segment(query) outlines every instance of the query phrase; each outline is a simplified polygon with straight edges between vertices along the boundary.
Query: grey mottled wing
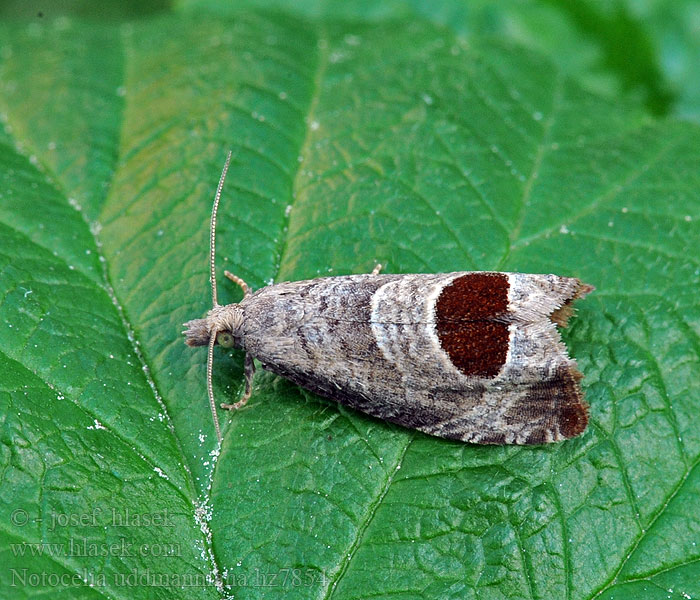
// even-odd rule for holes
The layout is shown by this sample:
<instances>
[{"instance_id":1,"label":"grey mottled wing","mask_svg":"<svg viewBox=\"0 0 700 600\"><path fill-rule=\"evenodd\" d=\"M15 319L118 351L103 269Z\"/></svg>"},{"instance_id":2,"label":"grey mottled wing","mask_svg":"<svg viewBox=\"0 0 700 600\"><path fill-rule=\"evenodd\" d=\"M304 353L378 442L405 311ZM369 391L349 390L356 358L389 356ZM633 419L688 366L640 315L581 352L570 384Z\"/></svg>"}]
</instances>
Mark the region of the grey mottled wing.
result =
<instances>
[{"instance_id":1,"label":"grey mottled wing","mask_svg":"<svg viewBox=\"0 0 700 600\"><path fill-rule=\"evenodd\" d=\"M573 437L585 429L588 415L579 384L581 376L562 343L553 319L565 321L570 302L590 290L578 280L550 275L480 272L461 272L429 275L357 275L278 284L261 289L241 303L245 317L244 348L268 369L310 390L377 417L442 437L478 443L538 444Z\"/></svg>"}]
</instances>

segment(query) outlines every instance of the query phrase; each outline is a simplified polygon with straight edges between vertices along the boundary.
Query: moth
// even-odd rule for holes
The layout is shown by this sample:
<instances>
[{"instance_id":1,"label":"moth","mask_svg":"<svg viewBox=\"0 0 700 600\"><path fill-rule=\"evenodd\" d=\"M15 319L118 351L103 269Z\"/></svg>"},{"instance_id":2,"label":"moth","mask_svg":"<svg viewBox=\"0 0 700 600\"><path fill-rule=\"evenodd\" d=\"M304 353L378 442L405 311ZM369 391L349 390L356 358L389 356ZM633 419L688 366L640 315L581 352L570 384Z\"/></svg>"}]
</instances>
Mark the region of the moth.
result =
<instances>
[{"instance_id":1,"label":"moth","mask_svg":"<svg viewBox=\"0 0 700 600\"><path fill-rule=\"evenodd\" d=\"M582 376L561 340L557 327L565 327L573 311L572 303L595 289L575 278L554 275L482 271L432 274L379 274L380 264L372 273L271 284L253 293L244 281L226 270L225 275L243 289L243 301L223 306L217 302L215 263L216 214L230 160L230 152L217 187L211 218L209 261L213 306L205 318L186 322L185 340L189 346L207 346L207 389L217 436L221 439L212 386L212 365L215 345L244 350L245 391L240 401L220 407L235 410L245 405L251 395L255 358L267 369L313 392L373 416L443 438L482 444L544 444L574 437L584 432L589 418L580 383Z\"/></svg>"}]
</instances>

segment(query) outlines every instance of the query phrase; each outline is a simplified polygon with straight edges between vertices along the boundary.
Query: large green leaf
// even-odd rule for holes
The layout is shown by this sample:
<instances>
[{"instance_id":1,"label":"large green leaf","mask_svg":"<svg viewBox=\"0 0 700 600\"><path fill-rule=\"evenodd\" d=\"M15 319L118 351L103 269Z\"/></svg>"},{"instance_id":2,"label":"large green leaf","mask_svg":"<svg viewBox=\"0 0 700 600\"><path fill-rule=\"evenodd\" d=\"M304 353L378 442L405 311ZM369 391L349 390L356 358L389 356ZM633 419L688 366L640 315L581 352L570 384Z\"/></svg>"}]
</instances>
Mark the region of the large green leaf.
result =
<instances>
[{"instance_id":1,"label":"large green leaf","mask_svg":"<svg viewBox=\"0 0 700 600\"><path fill-rule=\"evenodd\" d=\"M63 18L7 22L0 29L0 221L2 461L1 580L9 598L51 594L72 598L267 597L330 598L684 598L700 595L699 355L700 130L690 123L649 118L631 102L588 94L551 61L509 43L456 33L426 20L377 17L365 22L241 11L235 16L180 13L117 24ZM203 314L210 303L207 266L208 214L219 171L228 148L235 152L219 220L219 272L228 267L252 284L370 270L378 259L389 273L495 269L575 275L597 286L564 336L582 368L593 421L583 438L540 448L478 447L430 438L340 408L275 377L259 372L249 406L224 418L224 444L218 456L206 399L203 352L184 347L180 323ZM240 395L242 355L217 355L215 390L220 400ZM234 301L241 293L222 282L222 300Z\"/></svg>"},{"instance_id":2,"label":"large green leaf","mask_svg":"<svg viewBox=\"0 0 700 600\"><path fill-rule=\"evenodd\" d=\"M562 71L575 77L585 89L614 98L623 94L643 103L656 115L675 114L700 120L700 38L697 34L700 17L700 5L694 0L534 0L470 0L466 2L458 0L386 0L378 2L357 1L332 4L321 0L239 0L236 4L242 11L253 7L275 7L313 18L341 17L352 20L379 21L391 18L409 20L419 17L448 28L465 39L488 37L501 40L509 40L547 55ZM217 6L228 12L231 8L228 0L179 0L182 6L194 11L209 10Z\"/></svg>"}]
</instances>

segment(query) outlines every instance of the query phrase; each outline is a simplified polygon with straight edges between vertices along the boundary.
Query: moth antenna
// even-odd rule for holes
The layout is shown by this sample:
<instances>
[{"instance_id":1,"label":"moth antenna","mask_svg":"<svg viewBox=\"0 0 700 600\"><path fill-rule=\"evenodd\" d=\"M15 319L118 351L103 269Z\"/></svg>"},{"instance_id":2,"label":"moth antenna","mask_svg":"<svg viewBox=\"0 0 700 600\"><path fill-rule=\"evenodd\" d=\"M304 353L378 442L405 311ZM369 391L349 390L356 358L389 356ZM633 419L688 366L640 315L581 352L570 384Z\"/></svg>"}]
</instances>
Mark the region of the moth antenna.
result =
<instances>
[{"instance_id":1,"label":"moth antenna","mask_svg":"<svg viewBox=\"0 0 700 600\"><path fill-rule=\"evenodd\" d=\"M218 208L223 187L233 152L229 151L220 178L217 188L213 205L210 226L210 279L212 290L212 299L213 307L218 307L218 302L215 263L215 249L216 223ZM210 406L218 441L221 445L222 438L214 397L212 380L214 347L216 341L217 331L213 331L210 335L208 347L207 364L207 389Z\"/></svg>"},{"instance_id":2,"label":"moth antenna","mask_svg":"<svg viewBox=\"0 0 700 600\"><path fill-rule=\"evenodd\" d=\"M214 348L216 339L216 331L211 334L208 346L207 367L207 388L211 411L216 432L219 444L221 444L222 438L218 417L216 411L216 407L214 397L212 380Z\"/></svg>"},{"instance_id":3,"label":"moth antenna","mask_svg":"<svg viewBox=\"0 0 700 600\"><path fill-rule=\"evenodd\" d=\"M226 161L221 174L220 179L215 196L212 212L210 227L210 280L212 288L212 301L214 307L218 306L218 302L215 267L215 250L216 222L219 203L224 183L230 163L233 152L229 150ZM210 348L213 348L212 344L210 342ZM218 430L218 422L217 424L217 432Z\"/></svg>"}]
</instances>

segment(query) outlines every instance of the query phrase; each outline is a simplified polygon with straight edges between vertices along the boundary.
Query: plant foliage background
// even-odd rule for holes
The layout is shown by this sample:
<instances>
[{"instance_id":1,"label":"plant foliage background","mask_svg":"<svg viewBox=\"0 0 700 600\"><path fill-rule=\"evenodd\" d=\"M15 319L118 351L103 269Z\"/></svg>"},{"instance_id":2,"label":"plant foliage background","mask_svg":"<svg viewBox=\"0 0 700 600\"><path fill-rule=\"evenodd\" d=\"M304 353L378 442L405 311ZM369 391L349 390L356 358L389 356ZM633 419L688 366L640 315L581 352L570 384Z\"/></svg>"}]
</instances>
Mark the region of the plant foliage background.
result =
<instances>
[{"instance_id":1,"label":"plant foliage background","mask_svg":"<svg viewBox=\"0 0 700 600\"><path fill-rule=\"evenodd\" d=\"M0 465L0 576L4 597L129 598L569 598L692 598L700 596L700 303L700 127L699 42L700 10L695 2L630 1L382 2L184 2L171 3L6 2L0 5ZM582 370L593 421L584 437L540 448L479 447L437 440L356 414L259 371L251 403L235 415L224 415L224 443L218 456L205 393L204 353L183 346L180 323L204 314L210 303L207 266L208 220L213 192L228 148L235 152L218 221L218 263L258 287L268 282L369 271L380 260L390 273L490 269L561 273L595 284L597 292L584 301L564 338ZM240 394L242 357L235 352L217 358L214 387L220 400ZM224 281L220 293L231 302L240 293Z\"/></svg>"}]
</instances>

